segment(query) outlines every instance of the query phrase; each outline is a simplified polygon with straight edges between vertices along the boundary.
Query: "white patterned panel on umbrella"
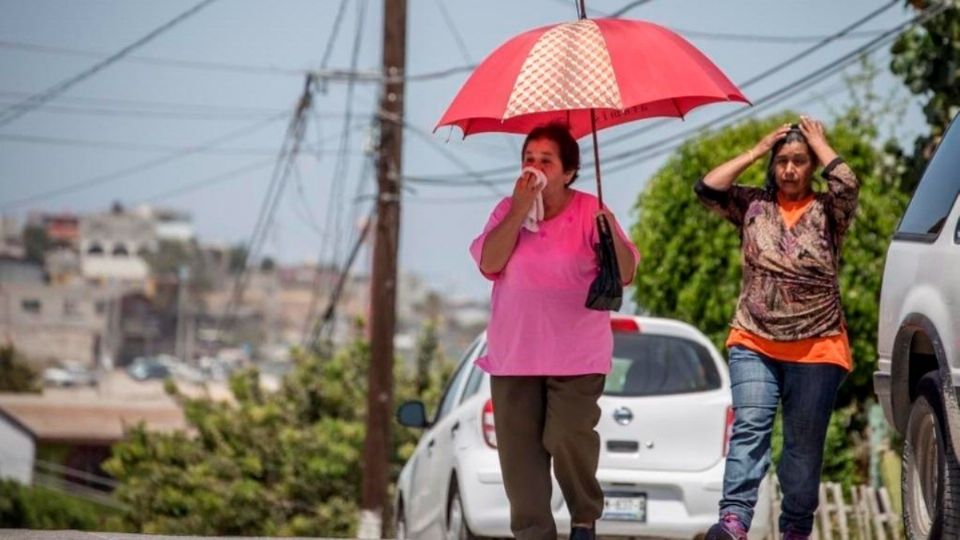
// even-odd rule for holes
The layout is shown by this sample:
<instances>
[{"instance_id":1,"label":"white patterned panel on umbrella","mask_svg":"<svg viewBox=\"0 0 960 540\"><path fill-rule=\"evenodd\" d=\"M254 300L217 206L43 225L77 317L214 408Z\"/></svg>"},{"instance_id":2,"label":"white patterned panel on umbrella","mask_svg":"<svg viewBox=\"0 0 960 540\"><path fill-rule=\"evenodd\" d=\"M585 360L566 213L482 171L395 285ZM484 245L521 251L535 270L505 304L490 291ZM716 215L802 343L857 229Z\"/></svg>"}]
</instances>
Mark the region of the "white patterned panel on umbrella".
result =
<instances>
[{"instance_id":1,"label":"white patterned panel on umbrella","mask_svg":"<svg viewBox=\"0 0 960 540\"><path fill-rule=\"evenodd\" d=\"M504 119L526 114L556 110L568 110L597 108L622 109L621 98L608 51L598 26L592 20L581 20L577 22L559 25L545 33L533 47L523 65L507 104Z\"/></svg>"}]
</instances>

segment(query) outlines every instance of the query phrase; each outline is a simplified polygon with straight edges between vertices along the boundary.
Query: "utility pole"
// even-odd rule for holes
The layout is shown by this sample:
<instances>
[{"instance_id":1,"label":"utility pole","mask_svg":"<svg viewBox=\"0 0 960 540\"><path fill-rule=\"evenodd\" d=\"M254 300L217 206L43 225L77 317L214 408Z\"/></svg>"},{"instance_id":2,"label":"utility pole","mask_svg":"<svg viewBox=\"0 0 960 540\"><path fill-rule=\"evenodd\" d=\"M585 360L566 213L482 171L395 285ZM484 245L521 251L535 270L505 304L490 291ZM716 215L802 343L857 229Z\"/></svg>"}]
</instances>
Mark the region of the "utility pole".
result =
<instances>
[{"instance_id":1,"label":"utility pole","mask_svg":"<svg viewBox=\"0 0 960 540\"><path fill-rule=\"evenodd\" d=\"M403 119L407 0L384 0L383 53L382 66L384 81L380 105L380 138L377 172L378 193L371 289L371 319L370 324L371 354L368 378L366 433L364 444L361 509L358 536L365 539L382 537L384 516L388 508L387 493L389 462L391 451L391 431L393 399L393 369L398 248L400 219L400 189L402 145L402 122L384 120L388 118Z\"/></svg>"}]
</instances>

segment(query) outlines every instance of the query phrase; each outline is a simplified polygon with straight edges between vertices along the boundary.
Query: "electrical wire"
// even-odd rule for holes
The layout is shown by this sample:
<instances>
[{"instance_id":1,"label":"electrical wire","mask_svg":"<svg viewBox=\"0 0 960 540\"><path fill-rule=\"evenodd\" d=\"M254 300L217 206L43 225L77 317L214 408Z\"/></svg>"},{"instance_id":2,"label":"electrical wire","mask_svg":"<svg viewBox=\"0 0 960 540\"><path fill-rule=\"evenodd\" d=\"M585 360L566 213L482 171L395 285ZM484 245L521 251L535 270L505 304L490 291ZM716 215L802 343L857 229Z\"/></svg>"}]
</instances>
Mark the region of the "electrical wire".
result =
<instances>
[{"instance_id":1,"label":"electrical wire","mask_svg":"<svg viewBox=\"0 0 960 540\"><path fill-rule=\"evenodd\" d=\"M91 77L110 65L126 56L131 52L147 43L195 14L217 0L203 0L189 9L175 17L136 41L80 73L61 82L18 103L0 111L0 128L34 109L55 98L77 84Z\"/></svg>"},{"instance_id":2,"label":"electrical wire","mask_svg":"<svg viewBox=\"0 0 960 540\"><path fill-rule=\"evenodd\" d=\"M68 194L73 193L101 185L157 168L164 165L194 154L208 150L222 143L248 134L258 130L280 119L282 115L274 115L187 149L139 163L135 165L64 186L5 202L0 205L0 210L7 210L42 201L47 201Z\"/></svg>"}]
</instances>

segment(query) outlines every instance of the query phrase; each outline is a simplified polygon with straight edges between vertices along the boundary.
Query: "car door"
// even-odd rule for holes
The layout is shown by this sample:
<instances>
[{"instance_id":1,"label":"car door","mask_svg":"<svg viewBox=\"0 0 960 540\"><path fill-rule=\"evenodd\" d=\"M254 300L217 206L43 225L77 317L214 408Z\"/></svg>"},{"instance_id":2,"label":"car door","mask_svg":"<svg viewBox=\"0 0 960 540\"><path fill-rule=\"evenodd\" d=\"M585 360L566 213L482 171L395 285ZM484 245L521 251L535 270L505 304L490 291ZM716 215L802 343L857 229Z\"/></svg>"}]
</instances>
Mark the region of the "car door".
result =
<instances>
[{"instance_id":1,"label":"car door","mask_svg":"<svg viewBox=\"0 0 960 540\"><path fill-rule=\"evenodd\" d=\"M960 266L960 199L960 120L955 119L948 130L927 167L901 220L888 253L883 282L884 292L882 296L879 349L880 356L889 363L896 331L904 315L914 311L922 313L934 324L948 356L947 360L955 386L960 384L960 337L960 283L957 277L957 270Z\"/></svg>"},{"instance_id":2,"label":"car door","mask_svg":"<svg viewBox=\"0 0 960 540\"><path fill-rule=\"evenodd\" d=\"M414 505L412 509L415 514L416 523L411 523L411 531L420 531L426 538L428 529L442 533L445 518L447 487L454 448L453 439L460 428L455 415L451 414L458 402L458 397L462 390L464 380L470 371L473 355L479 343L475 342L461 359L442 396L430 429L425 433L418 446L417 461L413 475L411 499Z\"/></svg>"}]
</instances>

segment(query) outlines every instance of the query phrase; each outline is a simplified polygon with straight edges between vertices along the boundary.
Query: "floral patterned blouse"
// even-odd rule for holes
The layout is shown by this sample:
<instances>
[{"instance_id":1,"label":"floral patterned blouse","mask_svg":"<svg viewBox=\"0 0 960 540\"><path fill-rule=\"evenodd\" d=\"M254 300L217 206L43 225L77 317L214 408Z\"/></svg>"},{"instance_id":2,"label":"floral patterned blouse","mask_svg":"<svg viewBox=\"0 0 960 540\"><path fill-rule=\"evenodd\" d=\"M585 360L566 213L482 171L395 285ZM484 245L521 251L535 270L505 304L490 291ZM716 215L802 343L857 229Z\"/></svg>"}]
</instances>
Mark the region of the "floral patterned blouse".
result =
<instances>
[{"instance_id":1,"label":"floral patterned blouse","mask_svg":"<svg viewBox=\"0 0 960 540\"><path fill-rule=\"evenodd\" d=\"M842 240L854 216L858 204L859 182L855 174L841 158L837 158L825 167L822 174L827 182L828 191L815 194L813 201L793 227L787 227L778 208L777 197L764 189L735 185L726 191L715 190L700 180L694 188L702 204L738 227L741 236L743 268L741 290L732 326L770 340L789 341L840 334L845 326L837 278Z\"/></svg>"}]
</instances>

